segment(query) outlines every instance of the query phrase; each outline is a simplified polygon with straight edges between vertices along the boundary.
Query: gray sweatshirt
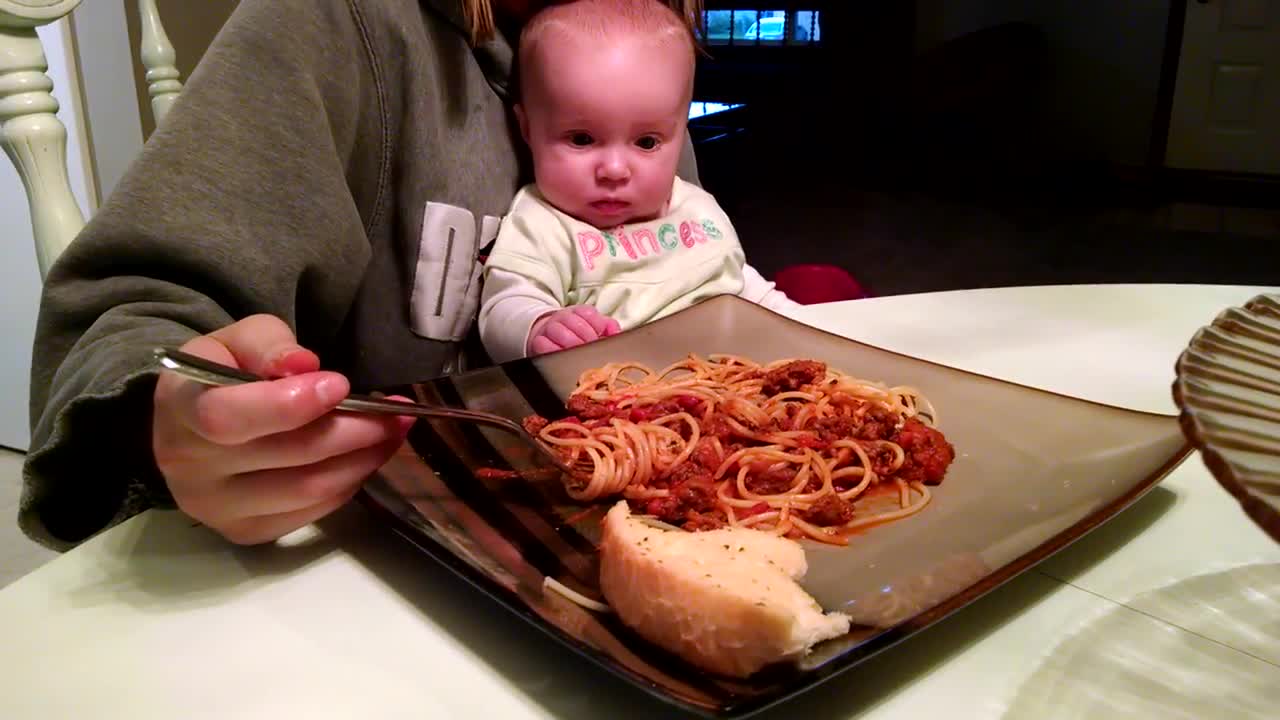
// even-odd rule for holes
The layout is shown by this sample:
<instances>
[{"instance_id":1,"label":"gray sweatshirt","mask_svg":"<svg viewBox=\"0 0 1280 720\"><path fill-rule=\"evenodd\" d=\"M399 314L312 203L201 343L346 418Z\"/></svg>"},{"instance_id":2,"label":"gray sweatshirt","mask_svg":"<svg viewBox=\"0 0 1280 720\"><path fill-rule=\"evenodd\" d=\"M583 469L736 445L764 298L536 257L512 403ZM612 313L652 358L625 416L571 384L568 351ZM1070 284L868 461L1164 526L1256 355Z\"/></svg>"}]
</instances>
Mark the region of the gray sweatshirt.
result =
<instances>
[{"instance_id":1,"label":"gray sweatshirt","mask_svg":"<svg viewBox=\"0 0 1280 720\"><path fill-rule=\"evenodd\" d=\"M346 373L357 390L409 383L463 368L462 343L472 329L479 293L478 253L492 238L517 189L532 178L510 112L507 85L514 53L503 37L479 48L469 48L459 5L448 0L243 0L184 87L181 97L119 185L51 270L45 282L34 348L30 406L33 442L25 466L19 523L28 536L53 547L66 548L146 508L173 506L150 451L151 399L155 377L149 354L154 345L178 345L251 314L268 312L284 319L327 368ZM692 153L687 146L679 174L697 182Z\"/></svg>"}]
</instances>

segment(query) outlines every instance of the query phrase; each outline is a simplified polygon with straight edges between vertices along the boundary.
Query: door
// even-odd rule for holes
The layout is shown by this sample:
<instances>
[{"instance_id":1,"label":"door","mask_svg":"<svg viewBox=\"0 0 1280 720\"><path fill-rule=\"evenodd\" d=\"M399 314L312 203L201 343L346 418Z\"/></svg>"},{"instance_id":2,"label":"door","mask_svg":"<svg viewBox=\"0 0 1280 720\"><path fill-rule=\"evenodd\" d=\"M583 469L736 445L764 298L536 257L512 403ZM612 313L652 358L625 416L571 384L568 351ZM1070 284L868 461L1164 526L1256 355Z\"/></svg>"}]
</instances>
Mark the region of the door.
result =
<instances>
[{"instance_id":1,"label":"door","mask_svg":"<svg viewBox=\"0 0 1280 720\"><path fill-rule=\"evenodd\" d=\"M1187 0L1184 32L1177 75L1166 154L1166 166L1173 168L1280 175L1280 0Z\"/></svg>"}]
</instances>

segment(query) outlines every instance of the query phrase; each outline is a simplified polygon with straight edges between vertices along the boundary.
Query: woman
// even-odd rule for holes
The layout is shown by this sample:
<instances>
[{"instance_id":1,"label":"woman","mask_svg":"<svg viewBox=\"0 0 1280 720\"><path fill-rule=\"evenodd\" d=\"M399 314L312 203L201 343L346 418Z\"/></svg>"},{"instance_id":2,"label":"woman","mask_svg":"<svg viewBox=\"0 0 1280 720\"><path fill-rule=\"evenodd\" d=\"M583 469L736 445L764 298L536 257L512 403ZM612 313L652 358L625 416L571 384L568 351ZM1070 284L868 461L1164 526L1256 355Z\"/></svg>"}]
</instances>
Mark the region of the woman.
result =
<instances>
[{"instance_id":1,"label":"woman","mask_svg":"<svg viewBox=\"0 0 1280 720\"><path fill-rule=\"evenodd\" d=\"M524 20L546 3L520 0L243 0L130 171L46 278L34 349L31 407L33 446L26 463L20 521L25 533L53 547L67 547L149 506L176 506L237 544L271 541L342 506L402 442L411 421L329 412L352 386L368 388L405 383L463 367L460 348L473 323L478 296L478 251L496 235L498 220L528 176L509 109L510 43ZM153 370L150 349L168 344L275 380L208 390ZM700 0L668 0L692 25L701 16ZM696 168L687 140L679 174L696 183Z\"/></svg>"}]
</instances>

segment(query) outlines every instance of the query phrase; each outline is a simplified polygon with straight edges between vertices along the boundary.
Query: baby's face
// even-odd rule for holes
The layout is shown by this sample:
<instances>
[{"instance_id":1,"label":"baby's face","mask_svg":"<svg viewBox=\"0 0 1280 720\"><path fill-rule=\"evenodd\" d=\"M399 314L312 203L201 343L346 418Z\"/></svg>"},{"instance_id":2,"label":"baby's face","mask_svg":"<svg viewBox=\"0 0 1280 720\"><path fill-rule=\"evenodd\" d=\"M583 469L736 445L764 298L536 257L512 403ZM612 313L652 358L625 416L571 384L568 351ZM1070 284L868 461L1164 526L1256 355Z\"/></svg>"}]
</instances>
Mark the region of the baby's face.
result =
<instances>
[{"instance_id":1,"label":"baby's face","mask_svg":"<svg viewBox=\"0 0 1280 720\"><path fill-rule=\"evenodd\" d=\"M688 51L677 44L628 39L600 41L559 33L544 40L537 52L537 64L523 80L524 101L520 107L522 131L532 152L537 186L548 201L566 213L601 229L660 216L668 202L685 136L692 75Z\"/></svg>"}]
</instances>

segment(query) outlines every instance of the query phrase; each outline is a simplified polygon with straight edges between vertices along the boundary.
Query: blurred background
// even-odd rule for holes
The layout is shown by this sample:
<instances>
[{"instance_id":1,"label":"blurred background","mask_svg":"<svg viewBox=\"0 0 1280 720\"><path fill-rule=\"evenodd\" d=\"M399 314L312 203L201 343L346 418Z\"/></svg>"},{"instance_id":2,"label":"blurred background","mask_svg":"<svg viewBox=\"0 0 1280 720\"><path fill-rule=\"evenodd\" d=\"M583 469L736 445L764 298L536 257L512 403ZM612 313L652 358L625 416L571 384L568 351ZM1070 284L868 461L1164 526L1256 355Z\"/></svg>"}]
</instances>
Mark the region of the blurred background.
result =
<instances>
[{"instance_id":1,"label":"blurred background","mask_svg":"<svg viewBox=\"0 0 1280 720\"><path fill-rule=\"evenodd\" d=\"M797 263L827 263L845 268L872 295L1005 285L1112 282L1280 283L1280 4L1259 0L1131 0L923 0L889 3L792 1L761 4L707 0L706 50L699 69L697 97L721 111L692 119L704 183L723 200L742 237L749 259L767 275Z\"/></svg>"}]
</instances>

